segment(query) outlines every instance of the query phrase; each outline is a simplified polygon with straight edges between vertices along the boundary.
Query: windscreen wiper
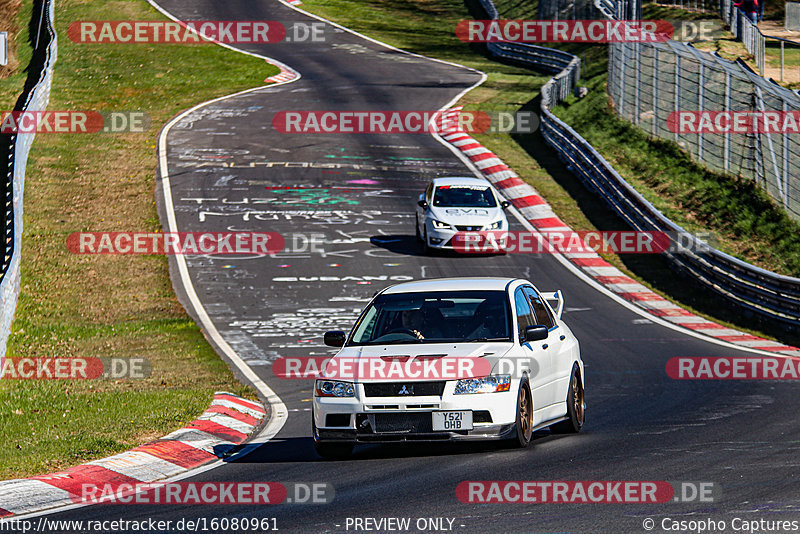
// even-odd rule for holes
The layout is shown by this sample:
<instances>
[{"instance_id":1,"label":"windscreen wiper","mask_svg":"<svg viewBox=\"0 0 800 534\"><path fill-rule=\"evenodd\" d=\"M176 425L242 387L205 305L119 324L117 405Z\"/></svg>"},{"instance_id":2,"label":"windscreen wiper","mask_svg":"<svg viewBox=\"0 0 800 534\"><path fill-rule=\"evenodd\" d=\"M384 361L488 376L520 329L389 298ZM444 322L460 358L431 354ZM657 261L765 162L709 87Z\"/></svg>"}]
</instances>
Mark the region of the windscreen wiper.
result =
<instances>
[{"instance_id":1,"label":"windscreen wiper","mask_svg":"<svg viewBox=\"0 0 800 534\"><path fill-rule=\"evenodd\" d=\"M391 340L378 343L370 343L373 345L386 345L397 344L418 343L422 343L423 340L415 338L408 338L410 339Z\"/></svg>"}]
</instances>

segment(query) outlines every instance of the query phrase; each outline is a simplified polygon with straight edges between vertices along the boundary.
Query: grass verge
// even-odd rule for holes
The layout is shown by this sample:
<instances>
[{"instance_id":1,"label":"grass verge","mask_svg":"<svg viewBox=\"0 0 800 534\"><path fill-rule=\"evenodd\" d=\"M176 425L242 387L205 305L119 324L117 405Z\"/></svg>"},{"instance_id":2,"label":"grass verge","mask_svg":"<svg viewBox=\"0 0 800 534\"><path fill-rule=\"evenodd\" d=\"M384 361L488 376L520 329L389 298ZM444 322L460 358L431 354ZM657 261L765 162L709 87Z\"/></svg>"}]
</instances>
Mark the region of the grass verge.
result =
<instances>
[{"instance_id":1,"label":"grass verge","mask_svg":"<svg viewBox=\"0 0 800 534\"><path fill-rule=\"evenodd\" d=\"M155 146L159 127L178 112L208 99L259 85L279 70L255 58L212 45L75 44L66 37L69 23L78 20L158 20L164 17L142 0L112 0L105 2L60 0L56 14L59 48L49 110L146 111L153 125L145 133L37 135L28 165L24 201L24 231L21 249L22 288L7 355L13 357L146 357L152 365L152 375L145 380L43 381L0 381L0 432L7 438L0 442L0 478L24 476L55 470L127 449L170 432L196 417L207 407L215 390L224 389L252 397L255 393L238 382L176 300L169 281L167 258L152 256L76 256L66 250L66 237L74 231L157 231L160 227L154 204ZM13 94L13 77L0 81L0 95ZM23 0L20 28L26 28L31 1ZM21 46L20 61L26 56Z\"/></svg>"},{"instance_id":2,"label":"grass verge","mask_svg":"<svg viewBox=\"0 0 800 534\"><path fill-rule=\"evenodd\" d=\"M597 138L608 135L609 139L596 139L606 157L612 156L612 163L627 163L626 176L649 178L650 168L645 164L657 162L657 171L682 177L672 186L694 200L688 207L695 207L707 214L710 230L722 236L732 253L757 251L754 260L779 261L781 265L796 266L795 236L788 225L785 231L780 227L791 223L771 209L769 213L759 213L762 208L771 208L771 203L747 184L731 182L729 177L708 176L710 191L696 192L691 184L697 173L705 177L706 172L693 165L674 147L656 143L650 148L650 140L609 111L604 84L607 70L607 48L605 46L563 45L562 48L582 57L585 83L590 86L590 96L559 111L570 125L583 129L593 128ZM498 63L484 56L481 46L470 46L455 38L454 29L458 21L471 18L462 0L426 0L420 3L407 0L306 0L302 8L402 49L480 69L489 76L483 85L469 92L460 102L467 110L530 110L539 113L539 89L550 76L538 76L530 71ZM497 154L547 199L559 216L575 230L618 230L627 226L565 168L538 132L532 134L484 134L475 137ZM692 311L732 327L787 343L800 343L800 336L789 333L781 326L747 315L738 309L721 304L719 296L690 283L673 272L664 258L656 255L603 255L605 259L659 294L666 296ZM721 221L707 201L719 201L711 193L727 188L724 199L732 203L725 213L736 214L735 208L747 204L754 215L749 221L725 219L720 229L715 224ZM502 16L512 9L514 18L536 18L536 7L530 3L498 2ZM754 225L768 232L773 228L783 236L778 245L783 248L780 259L777 258L775 237L762 234L757 247L749 233ZM669 215L680 215L684 207L666 195L661 203ZM653 201L668 183L642 191ZM676 218L690 229L700 229L707 221L689 224L693 217ZM610 144L612 149L624 151L626 157L614 162L613 154L606 154L604 151ZM661 13L662 18L678 18L676 13ZM659 150L667 150L666 158L658 159ZM705 18L706 15L692 13L689 18Z\"/></svg>"}]
</instances>

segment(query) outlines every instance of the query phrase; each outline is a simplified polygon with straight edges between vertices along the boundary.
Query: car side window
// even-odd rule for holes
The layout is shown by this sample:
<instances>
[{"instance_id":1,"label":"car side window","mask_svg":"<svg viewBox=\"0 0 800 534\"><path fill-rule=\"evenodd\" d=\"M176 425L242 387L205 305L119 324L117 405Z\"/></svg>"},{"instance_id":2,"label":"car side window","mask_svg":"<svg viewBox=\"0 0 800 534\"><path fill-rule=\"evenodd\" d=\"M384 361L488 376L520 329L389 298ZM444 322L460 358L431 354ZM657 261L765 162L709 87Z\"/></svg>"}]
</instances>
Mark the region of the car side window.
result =
<instances>
[{"instance_id":1,"label":"car side window","mask_svg":"<svg viewBox=\"0 0 800 534\"><path fill-rule=\"evenodd\" d=\"M536 325L531 309L530 305L521 288L518 288L515 292L515 305L519 328L519 337L521 341L524 340L524 333L526 326Z\"/></svg>"},{"instance_id":2,"label":"car side window","mask_svg":"<svg viewBox=\"0 0 800 534\"><path fill-rule=\"evenodd\" d=\"M554 327L555 323L549 311L543 301L543 298L531 287L527 286L523 288L525 294L529 299L535 315L536 324L543 325L550 329Z\"/></svg>"},{"instance_id":3,"label":"car side window","mask_svg":"<svg viewBox=\"0 0 800 534\"><path fill-rule=\"evenodd\" d=\"M429 203L433 202L432 201L433 185L432 181L428 186L426 190L425 196L425 200Z\"/></svg>"}]
</instances>

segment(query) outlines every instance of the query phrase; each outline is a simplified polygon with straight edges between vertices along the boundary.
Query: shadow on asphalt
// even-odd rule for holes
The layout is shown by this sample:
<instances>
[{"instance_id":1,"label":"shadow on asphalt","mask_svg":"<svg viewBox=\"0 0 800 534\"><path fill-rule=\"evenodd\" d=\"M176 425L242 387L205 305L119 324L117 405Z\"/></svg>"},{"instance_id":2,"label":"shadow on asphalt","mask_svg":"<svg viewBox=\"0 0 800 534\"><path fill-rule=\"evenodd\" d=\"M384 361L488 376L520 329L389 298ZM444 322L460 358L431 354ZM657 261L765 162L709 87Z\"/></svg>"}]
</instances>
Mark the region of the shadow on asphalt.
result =
<instances>
[{"instance_id":1,"label":"shadow on asphalt","mask_svg":"<svg viewBox=\"0 0 800 534\"><path fill-rule=\"evenodd\" d=\"M487 441L485 442L470 442L456 443L442 442L374 444L357 445L351 457L339 461L352 461L381 459L447 456L494 452L504 452L511 453L523 451L509 442L501 441ZM242 459L231 462L252 464L261 463L283 463L328 462L319 457L315 452L312 437L274 438ZM548 429L534 432L529 448L535 448L537 444L545 443L553 439L559 439L565 437L552 434Z\"/></svg>"},{"instance_id":2,"label":"shadow on asphalt","mask_svg":"<svg viewBox=\"0 0 800 534\"><path fill-rule=\"evenodd\" d=\"M376 246L394 253L412 256L427 256L445 258L477 258L498 256L496 254L460 253L454 250L433 250L426 254L421 243L417 239L414 235L406 235L399 234L395 235L378 235L370 237L370 243Z\"/></svg>"},{"instance_id":3,"label":"shadow on asphalt","mask_svg":"<svg viewBox=\"0 0 800 534\"><path fill-rule=\"evenodd\" d=\"M373 245L391 252L411 256L425 256L422 243L418 241L414 235L408 235L399 234L395 235L378 235L370 237L370 243Z\"/></svg>"}]
</instances>

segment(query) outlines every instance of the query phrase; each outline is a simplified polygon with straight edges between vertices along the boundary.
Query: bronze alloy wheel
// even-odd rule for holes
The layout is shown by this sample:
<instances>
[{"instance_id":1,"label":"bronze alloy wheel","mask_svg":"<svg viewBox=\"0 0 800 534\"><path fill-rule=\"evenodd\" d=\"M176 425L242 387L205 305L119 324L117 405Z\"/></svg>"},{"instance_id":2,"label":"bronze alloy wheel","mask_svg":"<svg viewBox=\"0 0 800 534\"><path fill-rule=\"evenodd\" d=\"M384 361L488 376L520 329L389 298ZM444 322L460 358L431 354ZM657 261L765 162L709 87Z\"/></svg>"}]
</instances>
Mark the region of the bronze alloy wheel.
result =
<instances>
[{"instance_id":1,"label":"bronze alloy wheel","mask_svg":"<svg viewBox=\"0 0 800 534\"><path fill-rule=\"evenodd\" d=\"M584 392L576 371L572 376L572 381L571 385L572 389L573 411L577 425L582 426L584 422Z\"/></svg>"},{"instance_id":2,"label":"bronze alloy wheel","mask_svg":"<svg viewBox=\"0 0 800 534\"><path fill-rule=\"evenodd\" d=\"M523 384L518 395L518 434L520 445L525 446L530 441L532 434L532 402L530 390L527 384Z\"/></svg>"},{"instance_id":3,"label":"bronze alloy wheel","mask_svg":"<svg viewBox=\"0 0 800 534\"><path fill-rule=\"evenodd\" d=\"M585 404L584 391L578 366L574 364L566 398L567 415L566 419L550 426L551 431L556 434L560 434L577 433L581 431L585 418Z\"/></svg>"}]
</instances>

